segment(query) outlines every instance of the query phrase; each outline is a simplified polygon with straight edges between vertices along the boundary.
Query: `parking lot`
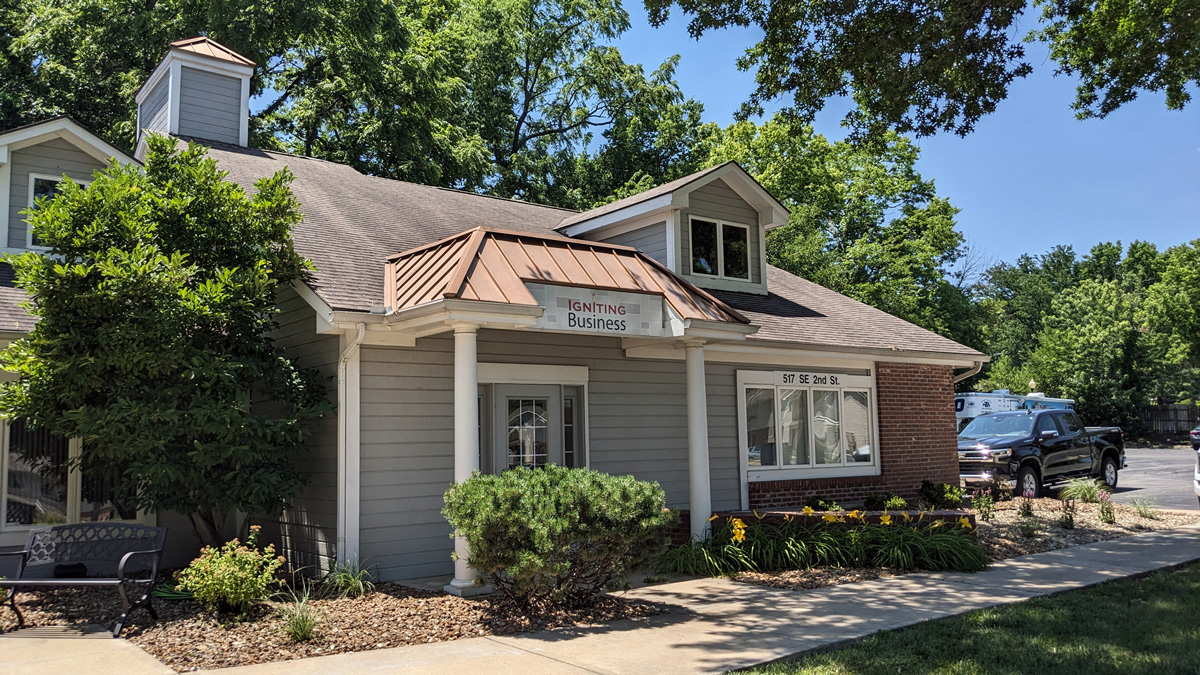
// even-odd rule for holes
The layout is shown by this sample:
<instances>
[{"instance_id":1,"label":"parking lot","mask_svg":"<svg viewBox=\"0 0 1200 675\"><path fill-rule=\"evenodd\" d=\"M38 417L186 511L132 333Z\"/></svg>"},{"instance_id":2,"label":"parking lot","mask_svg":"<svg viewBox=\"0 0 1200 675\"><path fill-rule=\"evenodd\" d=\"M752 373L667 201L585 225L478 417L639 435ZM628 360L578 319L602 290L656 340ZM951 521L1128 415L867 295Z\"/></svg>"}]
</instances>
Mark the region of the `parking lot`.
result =
<instances>
[{"instance_id":1,"label":"parking lot","mask_svg":"<svg viewBox=\"0 0 1200 675\"><path fill-rule=\"evenodd\" d=\"M1163 449L1127 448L1126 453L1129 467L1120 472L1117 492L1114 496L1114 501L1127 504L1136 499L1149 499L1164 508L1175 509L1198 510L1198 502L1192 487L1193 473L1196 461L1196 453L1189 448Z\"/></svg>"}]
</instances>

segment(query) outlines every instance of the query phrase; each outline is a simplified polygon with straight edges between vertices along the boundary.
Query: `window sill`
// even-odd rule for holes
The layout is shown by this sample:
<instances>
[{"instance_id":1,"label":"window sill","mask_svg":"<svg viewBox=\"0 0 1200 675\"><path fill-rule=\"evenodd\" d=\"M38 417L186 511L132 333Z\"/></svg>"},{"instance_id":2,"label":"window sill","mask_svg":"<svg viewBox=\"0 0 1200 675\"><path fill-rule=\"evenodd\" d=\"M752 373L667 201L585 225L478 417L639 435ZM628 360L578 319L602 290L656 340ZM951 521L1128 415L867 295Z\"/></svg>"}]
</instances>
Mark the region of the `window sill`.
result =
<instances>
[{"instance_id":1,"label":"window sill","mask_svg":"<svg viewBox=\"0 0 1200 675\"><path fill-rule=\"evenodd\" d=\"M881 474L880 468L875 464L863 466L836 466L825 468L798 467L794 468L748 468L747 475L749 482L761 482L786 480L876 476Z\"/></svg>"}]
</instances>

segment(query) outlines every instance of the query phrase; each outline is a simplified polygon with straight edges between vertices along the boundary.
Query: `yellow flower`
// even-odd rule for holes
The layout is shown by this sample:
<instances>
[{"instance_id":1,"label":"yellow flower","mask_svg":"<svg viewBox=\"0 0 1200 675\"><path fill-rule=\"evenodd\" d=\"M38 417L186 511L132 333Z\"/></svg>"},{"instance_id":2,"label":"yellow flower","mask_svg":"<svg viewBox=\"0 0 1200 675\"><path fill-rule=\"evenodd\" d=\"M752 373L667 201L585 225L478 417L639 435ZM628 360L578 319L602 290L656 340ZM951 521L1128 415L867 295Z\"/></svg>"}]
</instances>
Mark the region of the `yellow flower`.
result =
<instances>
[{"instance_id":1,"label":"yellow flower","mask_svg":"<svg viewBox=\"0 0 1200 675\"><path fill-rule=\"evenodd\" d=\"M892 520L890 515L885 514L880 517L879 521L881 525L887 526L891 524Z\"/></svg>"},{"instance_id":2,"label":"yellow flower","mask_svg":"<svg viewBox=\"0 0 1200 675\"><path fill-rule=\"evenodd\" d=\"M745 523L739 518L731 518L731 524L734 529L745 529Z\"/></svg>"},{"instance_id":3,"label":"yellow flower","mask_svg":"<svg viewBox=\"0 0 1200 675\"><path fill-rule=\"evenodd\" d=\"M802 511L806 516L810 516L814 514L814 509L810 506L807 506L803 507Z\"/></svg>"},{"instance_id":4,"label":"yellow flower","mask_svg":"<svg viewBox=\"0 0 1200 675\"><path fill-rule=\"evenodd\" d=\"M854 510L848 514L848 517L852 519L856 519L860 518L859 511L856 509Z\"/></svg>"},{"instance_id":5,"label":"yellow flower","mask_svg":"<svg viewBox=\"0 0 1200 675\"><path fill-rule=\"evenodd\" d=\"M756 510L752 510L752 512L756 519L760 519L761 521L762 516L759 514L758 514Z\"/></svg>"},{"instance_id":6,"label":"yellow flower","mask_svg":"<svg viewBox=\"0 0 1200 675\"><path fill-rule=\"evenodd\" d=\"M784 521L787 522L791 522L793 518L793 516L789 514L785 515L784 516Z\"/></svg>"},{"instance_id":7,"label":"yellow flower","mask_svg":"<svg viewBox=\"0 0 1200 675\"><path fill-rule=\"evenodd\" d=\"M964 529L970 529L971 525L970 520L966 516L962 516L959 520L960 527Z\"/></svg>"},{"instance_id":8,"label":"yellow flower","mask_svg":"<svg viewBox=\"0 0 1200 675\"><path fill-rule=\"evenodd\" d=\"M735 529L732 537L732 541L741 543L745 538L745 531L740 529Z\"/></svg>"},{"instance_id":9,"label":"yellow flower","mask_svg":"<svg viewBox=\"0 0 1200 675\"><path fill-rule=\"evenodd\" d=\"M935 520L931 525L931 529L935 529L940 527L943 525L943 521L939 520Z\"/></svg>"},{"instance_id":10,"label":"yellow flower","mask_svg":"<svg viewBox=\"0 0 1200 675\"><path fill-rule=\"evenodd\" d=\"M906 522L911 521L911 515L906 511L901 513L903 518Z\"/></svg>"},{"instance_id":11,"label":"yellow flower","mask_svg":"<svg viewBox=\"0 0 1200 675\"><path fill-rule=\"evenodd\" d=\"M825 513L822 518L825 522L835 522L839 519L831 513Z\"/></svg>"},{"instance_id":12,"label":"yellow flower","mask_svg":"<svg viewBox=\"0 0 1200 675\"><path fill-rule=\"evenodd\" d=\"M707 522L712 522L718 519L719 516L717 514L713 514L710 518L707 519Z\"/></svg>"}]
</instances>

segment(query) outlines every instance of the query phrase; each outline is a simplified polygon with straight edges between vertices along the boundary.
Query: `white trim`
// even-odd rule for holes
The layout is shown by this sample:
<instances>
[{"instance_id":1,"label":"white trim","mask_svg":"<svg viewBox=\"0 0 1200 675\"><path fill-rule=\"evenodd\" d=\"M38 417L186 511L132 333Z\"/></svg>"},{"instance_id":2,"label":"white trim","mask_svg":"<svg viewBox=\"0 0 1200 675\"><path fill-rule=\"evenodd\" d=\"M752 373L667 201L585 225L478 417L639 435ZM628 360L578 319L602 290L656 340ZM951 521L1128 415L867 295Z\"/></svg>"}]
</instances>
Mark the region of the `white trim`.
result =
<instances>
[{"instance_id":1,"label":"white trim","mask_svg":"<svg viewBox=\"0 0 1200 675\"><path fill-rule=\"evenodd\" d=\"M77 179L64 174L57 176L35 172L28 173L28 184L26 208L33 208L35 199L35 180L47 180L52 181L56 184L62 181L65 177L69 177L74 182L85 188L91 184L92 180L87 180ZM49 250L49 247L42 245L34 245L33 240L32 230L26 218L26 250L42 251Z\"/></svg>"},{"instance_id":2,"label":"white trim","mask_svg":"<svg viewBox=\"0 0 1200 675\"><path fill-rule=\"evenodd\" d=\"M589 380L589 368L585 366L566 366L535 364L501 363L488 363L478 363L477 374L479 384L535 384L577 386L587 387Z\"/></svg>"},{"instance_id":3,"label":"white trim","mask_svg":"<svg viewBox=\"0 0 1200 675\"><path fill-rule=\"evenodd\" d=\"M10 151L16 151L56 137L66 140L99 160L104 161L116 157L123 165L134 160L130 156L103 140L87 129L70 119L63 117L0 134L0 145L7 146Z\"/></svg>"},{"instance_id":4,"label":"white trim","mask_svg":"<svg viewBox=\"0 0 1200 675\"><path fill-rule=\"evenodd\" d=\"M807 480L823 478L873 476L881 475L881 447L878 425L878 394L874 369L869 376L848 376L841 384L818 384L795 386L777 384L778 375L777 371L738 370L736 374L736 387L738 419L739 475L741 486L743 509L749 508L748 483L783 480ZM775 443L778 457L781 436L780 389L801 389L810 392L806 398L808 406L807 419L812 419L812 391L838 391L839 429L844 429L844 409L845 391L867 391L869 402L868 421L873 460L868 464L846 462L847 448L842 447L842 462L836 465L817 465L812 460L814 429L808 424L808 448L810 456L810 466L788 466L782 464L752 468L748 463L745 391L750 388L773 388ZM843 445L845 439L838 439Z\"/></svg>"},{"instance_id":5,"label":"white trim","mask_svg":"<svg viewBox=\"0 0 1200 675\"><path fill-rule=\"evenodd\" d=\"M239 126L239 145L246 148L248 144L248 126L249 112L250 90L250 76L240 78L240 89Z\"/></svg>"},{"instance_id":6,"label":"white trim","mask_svg":"<svg viewBox=\"0 0 1200 675\"><path fill-rule=\"evenodd\" d=\"M683 208L673 200L673 193L667 193L598 216L594 218L570 225L559 231L564 235L574 237L633 219L645 219L655 215L664 210Z\"/></svg>"},{"instance_id":7,"label":"white trim","mask_svg":"<svg viewBox=\"0 0 1200 675\"><path fill-rule=\"evenodd\" d=\"M957 356L932 353L863 349L848 347L828 347L795 343L783 343L763 344L767 341L711 344L706 348L706 360L710 362L771 366L809 366L859 368L873 368L875 363L895 362L956 367L968 367L981 360L987 361L987 356ZM663 344L652 344L627 338L622 342L626 357L660 360L683 360L678 348Z\"/></svg>"},{"instance_id":8,"label":"white trim","mask_svg":"<svg viewBox=\"0 0 1200 675\"><path fill-rule=\"evenodd\" d=\"M617 236L668 222L671 214L677 211L672 210L664 214L658 214L648 217L624 223L605 229L600 229L587 232L585 237L580 238L593 241L608 241Z\"/></svg>"},{"instance_id":9,"label":"white trim","mask_svg":"<svg viewBox=\"0 0 1200 675\"><path fill-rule=\"evenodd\" d=\"M680 211L672 211L666 223L666 240L667 258L666 265L673 273L680 274L678 267L679 254L678 250L680 235L679 229L680 217Z\"/></svg>"},{"instance_id":10,"label":"white trim","mask_svg":"<svg viewBox=\"0 0 1200 675\"><path fill-rule=\"evenodd\" d=\"M11 189L11 163L8 159L8 146L0 146L0 150L3 150L5 161L0 162L0 244L3 248L5 253L14 253L19 251L9 250L8 239L11 199L10 195Z\"/></svg>"},{"instance_id":11,"label":"white trim","mask_svg":"<svg viewBox=\"0 0 1200 675\"><path fill-rule=\"evenodd\" d=\"M748 284L758 283L765 286L765 281L754 282L752 278L752 253L749 248L749 233L751 228L749 224L709 217L699 214L689 214L688 218L689 238L689 245L690 249L688 257L690 269L682 273L701 279L719 279ZM716 266L718 274L707 274L695 271L695 247L694 224L696 220L715 224L716 231L717 257ZM745 230L747 247L746 252L746 264L747 274L745 278L729 276L724 273L724 226L738 227Z\"/></svg>"},{"instance_id":12,"label":"white trim","mask_svg":"<svg viewBox=\"0 0 1200 675\"><path fill-rule=\"evenodd\" d=\"M169 60L168 99L168 134L173 136L178 135L179 129L181 83L181 60Z\"/></svg>"},{"instance_id":13,"label":"white trim","mask_svg":"<svg viewBox=\"0 0 1200 675\"><path fill-rule=\"evenodd\" d=\"M340 340L338 367L338 381L337 494L336 548L338 562L359 562L359 518L361 495L360 459L361 447L361 385L360 346L366 331L365 324L359 324L355 335L343 334Z\"/></svg>"}]
</instances>

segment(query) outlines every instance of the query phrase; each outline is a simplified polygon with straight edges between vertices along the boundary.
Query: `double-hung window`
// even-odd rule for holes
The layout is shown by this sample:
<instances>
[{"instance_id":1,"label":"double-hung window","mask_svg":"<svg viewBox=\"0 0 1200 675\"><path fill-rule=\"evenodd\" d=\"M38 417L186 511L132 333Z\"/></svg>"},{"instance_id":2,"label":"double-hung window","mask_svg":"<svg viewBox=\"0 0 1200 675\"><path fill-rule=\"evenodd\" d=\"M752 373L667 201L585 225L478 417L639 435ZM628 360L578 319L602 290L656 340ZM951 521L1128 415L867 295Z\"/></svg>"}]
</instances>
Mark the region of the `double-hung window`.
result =
<instances>
[{"instance_id":1,"label":"double-hung window","mask_svg":"<svg viewBox=\"0 0 1200 675\"><path fill-rule=\"evenodd\" d=\"M691 265L693 274L743 280L750 280L750 265L749 226L741 224L696 217L692 217L690 221Z\"/></svg>"},{"instance_id":2,"label":"double-hung window","mask_svg":"<svg viewBox=\"0 0 1200 675\"><path fill-rule=\"evenodd\" d=\"M27 206L32 209L36 207L38 200L45 198L54 198L58 193L63 176L54 176L46 174L31 173L28 177L29 193ZM31 227L27 227L27 248L45 247ZM91 181L72 179L82 186L89 185Z\"/></svg>"},{"instance_id":3,"label":"double-hung window","mask_svg":"<svg viewBox=\"0 0 1200 675\"><path fill-rule=\"evenodd\" d=\"M791 371L740 371L738 375L740 430L746 467L752 479L766 480L834 475L869 475L878 473L879 462L873 377L866 375Z\"/></svg>"}]
</instances>

